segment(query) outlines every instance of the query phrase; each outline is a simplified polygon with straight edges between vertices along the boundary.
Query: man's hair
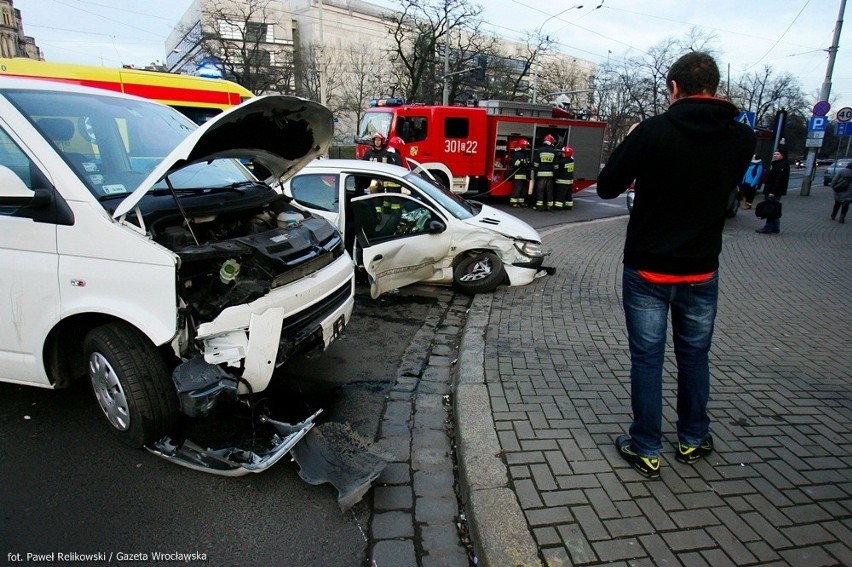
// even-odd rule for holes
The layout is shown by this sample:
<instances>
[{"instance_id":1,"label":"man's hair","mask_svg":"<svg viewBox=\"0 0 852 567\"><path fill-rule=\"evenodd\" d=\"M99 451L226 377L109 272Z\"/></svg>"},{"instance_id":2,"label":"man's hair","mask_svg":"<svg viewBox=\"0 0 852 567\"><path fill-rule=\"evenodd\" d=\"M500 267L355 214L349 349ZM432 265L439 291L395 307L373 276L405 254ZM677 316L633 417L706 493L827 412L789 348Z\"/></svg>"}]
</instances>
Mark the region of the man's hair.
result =
<instances>
[{"instance_id":1,"label":"man's hair","mask_svg":"<svg viewBox=\"0 0 852 567\"><path fill-rule=\"evenodd\" d=\"M670 90L672 81L676 81L683 96L690 96L702 94L714 96L720 81L720 73L717 65L712 56L703 52L690 52L680 57L670 68L666 77L666 83Z\"/></svg>"}]
</instances>

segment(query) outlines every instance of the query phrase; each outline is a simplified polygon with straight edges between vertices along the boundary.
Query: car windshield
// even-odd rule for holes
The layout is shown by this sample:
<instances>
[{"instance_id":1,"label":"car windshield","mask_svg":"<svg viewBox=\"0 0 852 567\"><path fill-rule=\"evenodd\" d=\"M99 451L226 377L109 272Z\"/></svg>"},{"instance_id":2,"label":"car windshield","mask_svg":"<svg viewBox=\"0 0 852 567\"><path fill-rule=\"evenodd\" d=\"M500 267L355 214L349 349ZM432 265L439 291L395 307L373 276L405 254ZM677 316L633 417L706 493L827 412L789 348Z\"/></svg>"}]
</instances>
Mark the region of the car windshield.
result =
<instances>
[{"instance_id":1,"label":"car windshield","mask_svg":"<svg viewBox=\"0 0 852 567\"><path fill-rule=\"evenodd\" d=\"M458 219L463 220L474 217L476 213L470 203L448 190L438 185L416 173L412 173L406 174L405 179L413 185L424 194L439 204L451 214Z\"/></svg>"},{"instance_id":2,"label":"car windshield","mask_svg":"<svg viewBox=\"0 0 852 567\"><path fill-rule=\"evenodd\" d=\"M4 94L26 117L71 167L92 194L100 200L116 198L133 192L155 167L197 127L193 122L171 108L148 101L70 92L50 92L35 90L8 90ZM246 176L235 163L223 166L229 173L205 172L204 186L211 186L210 175L217 177L213 186L224 186L246 180ZM203 168L200 164L174 175L182 186L189 187L201 183L198 177Z\"/></svg>"}]
</instances>

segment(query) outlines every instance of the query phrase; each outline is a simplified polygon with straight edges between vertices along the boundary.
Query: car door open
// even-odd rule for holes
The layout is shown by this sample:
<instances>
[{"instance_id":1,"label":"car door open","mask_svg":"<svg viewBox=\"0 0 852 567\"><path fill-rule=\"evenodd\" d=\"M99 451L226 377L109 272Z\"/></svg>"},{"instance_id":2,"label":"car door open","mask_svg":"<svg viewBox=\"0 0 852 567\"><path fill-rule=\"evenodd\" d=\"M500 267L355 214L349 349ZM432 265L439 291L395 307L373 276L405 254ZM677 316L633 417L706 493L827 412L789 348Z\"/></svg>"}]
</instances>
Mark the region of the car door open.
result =
<instances>
[{"instance_id":1,"label":"car door open","mask_svg":"<svg viewBox=\"0 0 852 567\"><path fill-rule=\"evenodd\" d=\"M359 249L360 261L370 278L371 286L371 295L374 299L387 291L413 283L430 280L442 269L442 261L446 259L450 245L450 235L445 221L432 209L413 197L396 193L379 193L352 198L353 219L355 227L355 236Z\"/></svg>"}]
</instances>

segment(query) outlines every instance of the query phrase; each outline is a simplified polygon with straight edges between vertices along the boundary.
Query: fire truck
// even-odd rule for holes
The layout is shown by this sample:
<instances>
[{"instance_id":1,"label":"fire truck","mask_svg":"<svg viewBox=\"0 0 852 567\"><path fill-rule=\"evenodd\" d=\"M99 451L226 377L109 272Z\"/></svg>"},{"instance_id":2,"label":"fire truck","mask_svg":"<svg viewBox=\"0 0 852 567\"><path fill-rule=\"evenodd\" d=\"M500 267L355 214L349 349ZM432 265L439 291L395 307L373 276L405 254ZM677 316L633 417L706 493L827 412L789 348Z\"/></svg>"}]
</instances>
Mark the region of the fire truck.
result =
<instances>
[{"instance_id":1,"label":"fire truck","mask_svg":"<svg viewBox=\"0 0 852 567\"><path fill-rule=\"evenodd\" d=\"M512 101L487 100L479 102L477 106L446 106L405 103L401 98L372 100L360 123L356 139L356 156L361 158L371 142L371 138L377 131L390 139L398 136L404 143L396 149L401 153L404 163L413 162L427 170L439 181L456 193L497 197L509 197L513 185L508 166L509 155L524 138L530 142L532 150L540 145L548 133L555 138L557 149L569 144L574 149L575 169L574 193L594 184L600 170L606 124L599 121L577 120L568 112L556 106Z\"/></svg>"}]
</instances>

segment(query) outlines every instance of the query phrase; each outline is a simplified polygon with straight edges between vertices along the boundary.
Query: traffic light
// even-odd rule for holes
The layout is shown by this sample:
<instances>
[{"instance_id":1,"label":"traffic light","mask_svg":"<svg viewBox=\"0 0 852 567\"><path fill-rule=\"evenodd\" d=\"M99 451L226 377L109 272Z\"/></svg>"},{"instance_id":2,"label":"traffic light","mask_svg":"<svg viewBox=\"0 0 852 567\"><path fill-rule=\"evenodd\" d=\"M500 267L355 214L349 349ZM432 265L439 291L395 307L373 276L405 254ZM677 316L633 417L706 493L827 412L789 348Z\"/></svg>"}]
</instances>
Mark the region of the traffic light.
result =
<instances>
[{"instance_id":1,"label":"traffic light","mask_svg":"<svg viewBox=\"0 0 852 567\"><path fill-rule=\"evenodd\" d=\"M477 66L471 67L470 72L473 79L478 82L484 82L486 78L487 56L483 55L477 56Z\"/></svg>"}]
</instances>

